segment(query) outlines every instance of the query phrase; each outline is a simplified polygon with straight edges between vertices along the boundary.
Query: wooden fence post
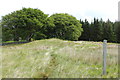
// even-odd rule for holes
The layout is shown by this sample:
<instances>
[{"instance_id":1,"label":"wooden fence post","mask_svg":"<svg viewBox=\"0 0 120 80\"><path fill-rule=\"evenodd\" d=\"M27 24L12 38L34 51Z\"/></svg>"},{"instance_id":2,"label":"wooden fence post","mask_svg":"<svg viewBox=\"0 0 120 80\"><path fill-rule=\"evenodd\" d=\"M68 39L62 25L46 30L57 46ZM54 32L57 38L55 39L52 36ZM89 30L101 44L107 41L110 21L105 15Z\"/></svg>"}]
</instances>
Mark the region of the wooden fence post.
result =
<instances>
[{"instance_id":1,"label":"wooden fence post","mask_svg":"<svg viewBox=\"0 0 120 80\"><path fill-rule=\"evenodd\" d=\"M106 75L106 63L107 51L107 40L104 40L103 43L103 75Z\"/></svg>"}]
</instances>

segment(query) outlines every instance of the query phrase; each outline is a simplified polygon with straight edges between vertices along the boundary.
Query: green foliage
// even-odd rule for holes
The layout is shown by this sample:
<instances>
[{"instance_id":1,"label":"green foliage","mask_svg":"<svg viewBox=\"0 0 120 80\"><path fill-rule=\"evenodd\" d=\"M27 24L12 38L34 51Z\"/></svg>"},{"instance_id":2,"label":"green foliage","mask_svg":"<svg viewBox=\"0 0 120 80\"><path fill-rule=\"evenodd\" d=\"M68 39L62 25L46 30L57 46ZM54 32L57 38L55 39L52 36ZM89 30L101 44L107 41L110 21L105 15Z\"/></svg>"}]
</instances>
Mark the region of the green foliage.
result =
<instances>
[{"instance_id":1,"label":"green foliage","mask_svg":"<svg viewBox=\"0 0 120 80\"><path fill-rule=\"evenodd\" d=\"M116 36L119 36L119 31L120 29L116 29L119 27L117 27L119 24L111 22L110 20L106 21L106 22L101 19L102 20L99 20L95 18L94 17L94 21L92 23L91 21L91 25L87 20L83 21L80 20L80 23L82 23L83 32L84 31L79 39L80 40L95 41L103 41L105 39L109 41L110 42L117 42L120 40L115 40L119 38Z\"/></svg>"},{"instance_id":2,"label":"green foliage","mask_svg":"<svg viewBox=\"0 0 120 80\"><path fill-rule=\"evenodd\" d=\"M55 25L53 21L54 21L52 18L48 17L45 22L45 26L43 27L42 28L41 34L42 32L45 36L44 40L45 39L48 38L52 38L53 36L54 31L53 31L55 27Z\"/></svg>"},{"instance_id":3,"label":"green foliage","mask_svg":"<svg viewBox=\"0 0 120 80\"><path fill-rule=\"evenodd\" d=\"M117 42L119 42L120 44L120 22L115 22L114 26L116 37Z\"/></svg>"},{"instance_id":4,"label":"green foliage","mask_svg":"<svg viewBox=\"0 0 120 80\"><path fill-rule=\"evenodd\" d=\"M79 39L86 40L90 40L91 32L90 25L88 21L87 20L86 18L85 21L85 22L80 20L80 22L82 25L83 30L82 34Z\"/></svg>"},{"instance_id":5,"label":"green foliage","mask_svg":"<svg viewBox=\"0 0 120 80\"><path fill-rule=\"evenodd\" d=\"M81 34L82 30L81 26L82 26L76 18L68 14L65 14L61 13L59 14L54 14L51 16L50 17L53 21L54 26L53 26L48 35L51 37L60 38L60 39L73 40L78 40L78 39Z\"/></svg>"},{"instance_id":6,"label":"green foliage","mask_svg":"<svg viewBox=\"0 0 120 80\"><path fill-rule=\"evenodd\" d=\"M94 18L93 26L91 26L93 31L92 33L92 37L94 38L91 38L95 41L99 41L102 40L102 27L100 21L98 19Z\"/></svg>"},{"instance_id":7,"label":"green foliage","mask_svg":"<svg viewBox=\"0 0 120 80\"><path fill-rule=\"evenodd\" d=\"M48 16L48 15L43 13L42 11L38 9L28 8L23 8L23 9L15 11L7 15L3 16L1 22L0 20L0 25L2 29L2 31L1 35L3 41L10 41L15 40L13 41L18 41L22 40L31 41L31 39L36 40L40 39L57 38L67 40L78 40L95 41L102 41L105 39L106 39L110 42L120 42L120 22L116 22L114 23L109 20L105 22L105 21L94 18L94 21L90 23L89 23L86 18L85 21L81 21L80 19L80 22L74 17L72 15L61 13L54 14L49 17Z\"/></svg>"},{"instance_id":8,"label":"green foliage","mask_svg":"<svg viewBox=\"0 0 120 80\"><path fill-rule=\"evenodd\" d=\"M95 17L93 22L91 22L91 25L87 20L86 18L85 21L79 21L82 22L82 27L84 31L82 34L82 36L78 39L82 40L80 39L84 40L88 40L91 41L89 40L94 41L98 41L102 40L102 33L103 35L102 30L102 20L100 21L97 19Z\"/></svg>"},{"instance_id":9,"label":"green foliage","mask_svg":"<svg viewBox=\"0 0 120 80\"><path fill-rule=\"evenodd\" d=\"M109 20L107 22L103 24L103 39L105 39L112 42L112 41L116 41L115 40L114 27L112 22Z\"/></svg>"},{"instance_id":10,"label":"green foliage","mask_svg":"<svg viewBox=\"0 0 120 80\"><path fill-rule=\"evenodd\" d=\"M40 32L36 32L34 36L33 35L33 39L38 40L44 39L48 37L44 34Z\"/></svg>"},{"instance_id":11,"label":"green foliage","mask_svg":"<svg viewBox=\"0 0 120 80\"><path fill-rule=\"evenodd\" d=\"M44 24L46 19L48 15L44 14L43 12L38 9L27 8L23 8L22 10L15 11L10 14L7 15L2 17L2 23L3 33L5 32L4 29L5 28L6 28L11 31L12 31L10 34L14 35L14 39L16 40L20 40L19 39L20 36L23 40L27 40L29 41L35 33L36 31L40 31L41 29L45 24Z\"/></svg>"},{"instance_id":12,"label":"green foliage","mask_svg":"<svg viewBox=\"0 0 120 80\"><path fill-rule=\"evenodd\" d=\"M2 31L1 20L0 21L0 43L2 43Z\"/></svg>"}]
</instances>

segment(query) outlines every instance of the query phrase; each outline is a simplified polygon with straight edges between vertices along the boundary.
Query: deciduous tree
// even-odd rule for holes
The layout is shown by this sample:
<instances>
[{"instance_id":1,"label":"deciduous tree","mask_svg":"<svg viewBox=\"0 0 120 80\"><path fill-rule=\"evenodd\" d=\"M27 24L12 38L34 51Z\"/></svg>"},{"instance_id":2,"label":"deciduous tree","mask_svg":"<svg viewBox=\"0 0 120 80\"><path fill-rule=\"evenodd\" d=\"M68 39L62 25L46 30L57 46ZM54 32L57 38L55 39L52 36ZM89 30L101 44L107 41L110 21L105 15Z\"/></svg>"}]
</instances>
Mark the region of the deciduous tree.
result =
<instances>
[{"instance_id":1,"label":"deciduous tree","mask_svg":"<svg viewBox=\"0 0 120 80\"><path fill-rule=\"evenodd\" d=\"M79 36L81 36L81 32L84 30L80 27L82 26L76 18L71 15L62 13L58 14L54 14L49 17L53 20L53 23L54 25L51 31L50 32L50 36L53 37L62 39L71 40L78 40Z\"/></svg>"}]
</instances>

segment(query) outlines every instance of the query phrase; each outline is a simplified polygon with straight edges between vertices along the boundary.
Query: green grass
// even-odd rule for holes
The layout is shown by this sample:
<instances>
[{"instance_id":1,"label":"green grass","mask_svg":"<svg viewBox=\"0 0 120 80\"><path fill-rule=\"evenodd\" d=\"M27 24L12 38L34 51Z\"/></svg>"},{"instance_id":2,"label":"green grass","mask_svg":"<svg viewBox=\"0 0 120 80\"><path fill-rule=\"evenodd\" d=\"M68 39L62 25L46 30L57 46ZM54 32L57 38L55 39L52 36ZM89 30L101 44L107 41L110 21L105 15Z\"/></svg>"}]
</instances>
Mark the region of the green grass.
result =
<instances>
[{"instance_id":1,"label":"green grass","mask_svg":"<svg viewBox=\"0 0 120 80\"><path fill-rule=\"evenodd\" d=\"M23 44L11 45L6 46L2 46L2 77L5 78L41 78L45 77L54 78L114 78L118 77L118 65L117 61L118 57L118 49L117 45L119 44L108 43L107 63L107 75L102 75L102 42L97 42L79 41L75 41L77 42L71 41L65 41L57 39L47 39L43 40L39 40L28 43Z\"/></svg>"}]
</instances>

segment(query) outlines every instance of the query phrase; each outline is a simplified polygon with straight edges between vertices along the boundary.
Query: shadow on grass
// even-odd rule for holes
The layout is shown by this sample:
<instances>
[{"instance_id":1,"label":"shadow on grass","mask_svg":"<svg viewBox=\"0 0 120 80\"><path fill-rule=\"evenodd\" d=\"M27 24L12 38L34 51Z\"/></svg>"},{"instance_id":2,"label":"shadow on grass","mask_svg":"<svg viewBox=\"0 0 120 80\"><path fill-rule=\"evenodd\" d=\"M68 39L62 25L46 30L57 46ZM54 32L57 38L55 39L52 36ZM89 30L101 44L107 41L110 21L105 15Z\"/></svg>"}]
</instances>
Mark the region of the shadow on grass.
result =
<instances>
[{"instance_id":1,"label":"shadow on grass","mask_svg":"<svg viewBox=\"0 0 120 80\"><path fill-rule=\"evenodd\" d=\"M12 42L4 43L4 41L1 45L0 43L0 46L11 45L16 44L20 44L29 43L29 41L24 41L20 42Z\"/></svg>"}]
</instances>

